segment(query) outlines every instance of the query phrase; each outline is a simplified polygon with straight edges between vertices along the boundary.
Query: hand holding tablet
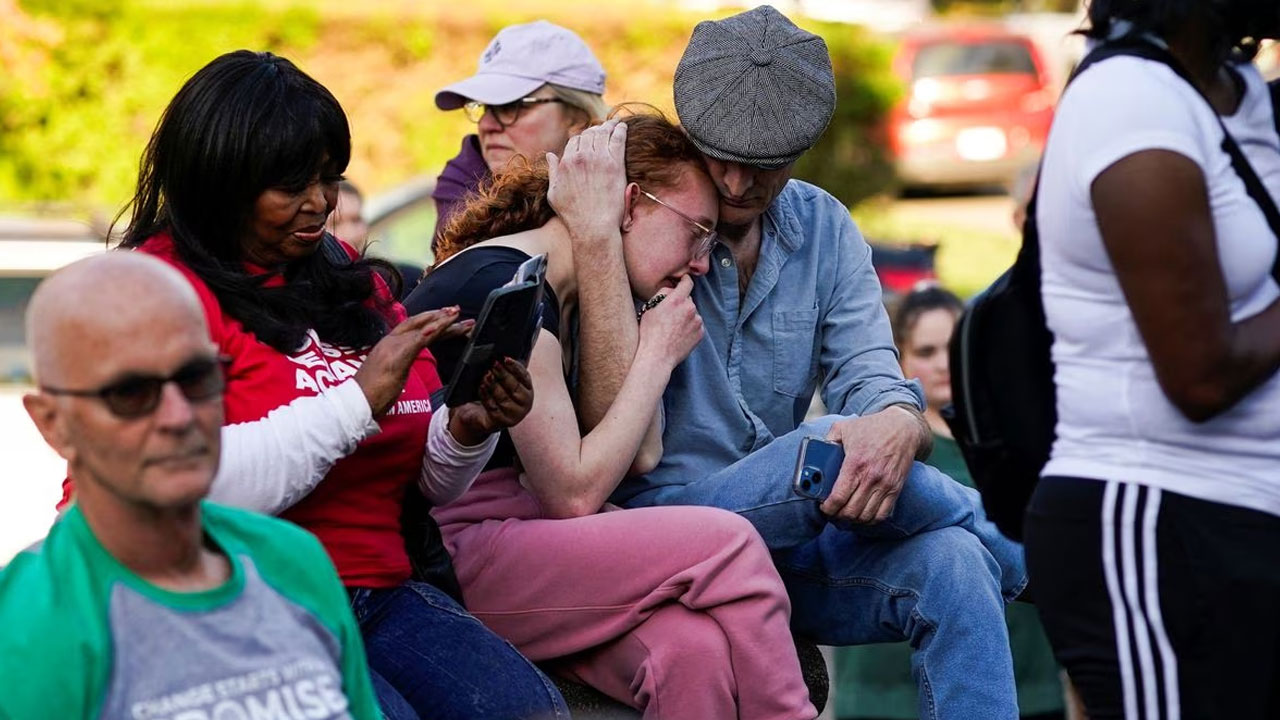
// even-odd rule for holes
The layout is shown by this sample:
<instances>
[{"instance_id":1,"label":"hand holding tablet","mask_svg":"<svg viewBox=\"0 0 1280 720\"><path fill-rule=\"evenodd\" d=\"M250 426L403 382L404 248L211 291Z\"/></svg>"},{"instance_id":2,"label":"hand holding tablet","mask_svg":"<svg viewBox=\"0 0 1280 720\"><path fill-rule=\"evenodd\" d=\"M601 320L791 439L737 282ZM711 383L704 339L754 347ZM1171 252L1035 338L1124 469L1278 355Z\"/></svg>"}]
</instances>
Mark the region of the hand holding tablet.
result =
<instances>
[{"instance_id":1,"label":"hand holding tablet","mask_svg":"<svg viewBox=\"0 0 1280 720\"><path fill-rule=\"evenodd\" d=\"M444 404L455 407L480 399L480 384L494 363L506 356L527 364L542 323L545 290L546 254L539 254L522 263L509 283L490 292L450 381Z\"/></svg>"}]
</instances>

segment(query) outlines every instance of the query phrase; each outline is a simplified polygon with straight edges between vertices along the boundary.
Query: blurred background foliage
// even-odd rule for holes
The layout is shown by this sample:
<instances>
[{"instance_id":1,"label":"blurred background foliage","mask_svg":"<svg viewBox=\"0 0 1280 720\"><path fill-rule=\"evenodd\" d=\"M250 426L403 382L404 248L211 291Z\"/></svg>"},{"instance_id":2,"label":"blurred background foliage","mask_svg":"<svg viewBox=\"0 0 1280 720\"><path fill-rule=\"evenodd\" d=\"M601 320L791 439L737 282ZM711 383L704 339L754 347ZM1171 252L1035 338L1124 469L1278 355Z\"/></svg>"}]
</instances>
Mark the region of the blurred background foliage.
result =
<instances>
[{"instance_id":1,"label":"blurred background foliage","mask_svg":"<svg viewBox=\"0 0 1280 720\"><path fill-rule=\"evenodd\" d=\"M332 90L350 115L354 156L347 175L369 192L377 192L418 174L437 174L472 127L460 113L436 110L432 96L441 86L470 75L485 44L502 26L543 17L581 33L609 72L607 101L647 101L671 113L671 77L694 24L707 16L677 12L669 4L637 2L622 4L569 0L543 12L515 9L500 1L355 3L323 0L0 0L0 189L0 203L67 203L110 213L131 196L141 151L164 107L186 78L218 54L240 48L268 50L288 57ZM850 205L887 187L892 175L875 139L880 121L900 90L888 67L892 49L857 26L808 22L804 25L826 38L837 74L839 106L823 142L798 165L797 175L822 185Z\"/></svg>"},{"instance_id":2,"label":"blurred background foliage","mask_svg":"<svg viewBox=\"0 0 1280 720\"><path fill-rule=\"evenodd\" d=\"M998 16L1013 12L1048 12L1071 13L1078 9L1080 0L931 0L931 5L935 11L941 13L974 16Z\"/></svg>"}]
</instances>

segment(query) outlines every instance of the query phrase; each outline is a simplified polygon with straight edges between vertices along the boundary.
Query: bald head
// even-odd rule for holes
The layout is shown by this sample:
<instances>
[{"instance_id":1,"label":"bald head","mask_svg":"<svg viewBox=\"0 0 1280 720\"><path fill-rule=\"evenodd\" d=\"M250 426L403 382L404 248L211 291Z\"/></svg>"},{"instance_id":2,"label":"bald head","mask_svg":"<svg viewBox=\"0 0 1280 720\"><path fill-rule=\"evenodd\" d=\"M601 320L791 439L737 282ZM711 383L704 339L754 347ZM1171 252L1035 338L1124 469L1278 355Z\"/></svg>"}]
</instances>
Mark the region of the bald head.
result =
<instances>
[{"instance_id":1,"label":"bald head","mask_svg":"<svg viewBox=\"0 0 1280 720\"><path fill-rule=\"evenodd\" d=\"M77 500L87 513L109 507L190 508L206 494L217 467L222 409L221 393L207 388L218 385L216 347L210 339L199 298L185 277L163 260L138 252L114 251L72 264L49 277L36 289L27 312L27 330L39 390L24 396L24 407L48 443L68 462L69 473L76 483Z\"/></svg>"},{"instance_id":2,"label":"bald head","mask_svg":"<svg viewBox=\"0 0 1280 720\"><path fill-rule=\"evenodd\" d=\"M26 315L26 335L32 358L32 368L38 384L57 386L80 385L85 379L81 367L93 361L103 349L125 337L141 344L148 341L149 330L176 324L188 327L202 337L208 337L205 321L198 296L182 273L163 261L139 252L113 251L76 262L56 272L40 284L31 298Z\"/></svg>"}]
</instances>

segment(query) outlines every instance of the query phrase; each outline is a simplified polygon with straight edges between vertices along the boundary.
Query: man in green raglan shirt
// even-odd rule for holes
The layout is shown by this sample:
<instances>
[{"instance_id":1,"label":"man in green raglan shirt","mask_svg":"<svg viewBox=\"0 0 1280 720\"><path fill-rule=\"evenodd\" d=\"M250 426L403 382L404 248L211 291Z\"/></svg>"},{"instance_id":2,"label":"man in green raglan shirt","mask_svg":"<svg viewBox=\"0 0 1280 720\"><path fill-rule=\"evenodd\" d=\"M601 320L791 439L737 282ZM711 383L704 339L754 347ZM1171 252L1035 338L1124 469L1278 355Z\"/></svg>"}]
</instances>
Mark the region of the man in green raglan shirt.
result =
<instances>
[{"instance_id":1,"label":"man in green raglan shirt","mask_svg":"<svg viewBox=\"0 0 1280 720\"><path fill-rule=\"evenodd\" d=\"M103 718L135 720L227 720L255 718L376 720L379 716L360 637L335 571L317 539L295 526L276 519L203 502L219 465L222 373L196 293L176 270L138 253L113 252L73 264L50 277L35 291L26 318L38 391L24 398L25 407L45 439L66 461L77 484L77 499L42 543L19 554L0 576L0 720Z\"/></svg>"}]
</instances>

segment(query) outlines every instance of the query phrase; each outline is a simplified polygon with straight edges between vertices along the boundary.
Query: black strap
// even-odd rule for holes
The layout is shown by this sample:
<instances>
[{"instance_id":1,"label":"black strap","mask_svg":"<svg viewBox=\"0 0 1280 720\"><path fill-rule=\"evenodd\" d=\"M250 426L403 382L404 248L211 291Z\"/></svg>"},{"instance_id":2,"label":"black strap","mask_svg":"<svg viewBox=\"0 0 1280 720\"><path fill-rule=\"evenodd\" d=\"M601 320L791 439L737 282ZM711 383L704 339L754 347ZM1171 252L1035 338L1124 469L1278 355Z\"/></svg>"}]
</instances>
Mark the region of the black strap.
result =
<instances>
[{"instance_id":1,"label":"black strap","mask_svg":"<svg viewBox=\"0 0 1280 720\"><path fill-rule=\"evenodd\" d=\"M1221 147L1228 155L1234 170L1244 183L1246 191L1263 213L1266 221L1280 245L1280 210L1212 104L1179 61L1167 50L1137 36L1132 36L1104 44L1089 53L1072 74L1068 83L1093 64L1118 55L1134 56L1159 62L1166 65L1196 91L1206 103L1219 123L1224 137ZM1280 114L1276 110L1280 105L1280 80L1270 84L1273 118L1280 134ZM1037 186L1028 205L1027 222L1034 223L1035 204L1039 181L1037 176ZM1280 282L1280 250L1278 250L1276 262L1272 269L1273 276ZM1024 232L1024 245L1038 242L1036 232ZM1038 256L1038 248L1033 247L1032 252Z\"/></svg>"},{"instance_id":2,"label":"black strap","mask_svg":"<svg viewBox=\"0 0 1280 720\"><path fill-rule=\"evenodd\" d=\"M1165 63L1200 95L1209 106L1223 133L1222 149L1228 154L1234 170L1244 183L1246 191L1262 211L1270 228L1280 244L1280 212L1270 194L1216 110L1185 69L1172 54L1161 48L1147 44L1158 56L1153 58ZM1280 283L1280 251L1278 251L1276 262L1272 269L1273 275ZM1271 90L1274 98L1277 89L1272 86ZM1275 107L1273 102L1273 120L1275 120Z\"/></svg>"},{"instance_id":3,"label":"black strap","mask_svg":"<svg viewBox=\"0 0 1280 720\"><path fill-rule=\"evenodd\" d=\"M1269 83L1270 92L1272 103L1273 120L1276 126L1277 132L1280 135L1280 77Z\"/></svg>"},{"instance_id":4,"label":"black strap","mask_svg":"<svg viewBox=\"0 0 1280 720\"><path fill-rule=\"evenodd\" d=\"M1244 183L1247 192L1262 211L1270 228L1280 244L1280 210L1234 139L1223 124L1224 138L1222 147L1230 156L1233 167ZM1277 258L1271 272L1279 284L1280 282L1280 247L1278 247Z\"/></svg>"}]
</instances>

